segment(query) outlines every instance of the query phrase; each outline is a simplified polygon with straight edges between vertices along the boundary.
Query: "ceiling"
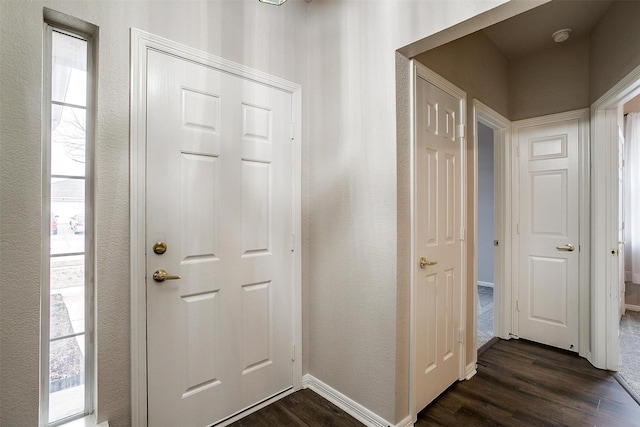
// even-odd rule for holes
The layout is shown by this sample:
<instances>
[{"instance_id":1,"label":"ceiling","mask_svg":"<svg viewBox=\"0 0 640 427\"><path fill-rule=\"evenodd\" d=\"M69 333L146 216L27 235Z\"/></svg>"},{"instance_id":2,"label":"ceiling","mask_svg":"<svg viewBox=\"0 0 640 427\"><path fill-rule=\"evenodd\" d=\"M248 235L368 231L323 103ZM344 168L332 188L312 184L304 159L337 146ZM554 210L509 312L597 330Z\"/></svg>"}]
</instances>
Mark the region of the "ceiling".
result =
<instances>
[{"instance_id":1,"label":"ceiling","mask_svg":"<svg viewBox=\"0 0 640 427\"><path fill-rule=\"evenodd\" d=\"M565 28L572 28L571 39L588 35L596 24L613 2L613 0L554 0L548 3L484 29L485 33L504 54L511 60L542 50L554 47L555 43L550 36L556 31Z\"/></svg>"}]
</instances>

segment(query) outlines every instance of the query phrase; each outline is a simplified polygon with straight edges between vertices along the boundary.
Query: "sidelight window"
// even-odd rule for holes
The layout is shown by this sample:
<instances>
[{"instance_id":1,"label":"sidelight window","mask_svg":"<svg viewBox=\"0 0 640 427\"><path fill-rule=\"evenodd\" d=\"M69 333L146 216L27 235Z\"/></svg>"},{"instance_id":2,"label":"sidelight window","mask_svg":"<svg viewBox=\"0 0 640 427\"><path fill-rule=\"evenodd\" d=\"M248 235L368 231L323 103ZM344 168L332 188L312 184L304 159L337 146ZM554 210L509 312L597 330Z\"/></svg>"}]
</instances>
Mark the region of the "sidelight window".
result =
<instances>
[{"instance_id":1,"label":"sidelight window","mask_svg":"<svg viewBox=\"0 0 640 427\"><path fill-rule=\"evenodd\" d=\"M42 339L41 354L41 426L55 426L93 412L92 392L93 352L93 286L94 282L93 223L93 175L92 170L93 136L93 40L90 34L73 31L68 28L45 23L43 118L43 240L49 244L43 245Z\"/></svg>"}]
</instances>

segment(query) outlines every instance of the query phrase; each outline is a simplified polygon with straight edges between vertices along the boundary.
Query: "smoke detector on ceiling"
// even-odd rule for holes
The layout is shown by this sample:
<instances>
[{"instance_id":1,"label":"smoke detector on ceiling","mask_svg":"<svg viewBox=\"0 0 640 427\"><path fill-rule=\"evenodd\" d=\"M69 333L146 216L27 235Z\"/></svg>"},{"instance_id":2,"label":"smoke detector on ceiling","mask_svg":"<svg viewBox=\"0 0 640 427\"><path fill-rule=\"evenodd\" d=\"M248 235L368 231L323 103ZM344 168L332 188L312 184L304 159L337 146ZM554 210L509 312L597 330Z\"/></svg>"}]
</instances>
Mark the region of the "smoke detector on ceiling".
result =
<instances>
[{"instance_id":1,"label":"smoke detector on ceiling","mask_svg":"<svg viewBox=\"0 0 640 427\"><path fill-rule=\"evenodd\" d=\"M562 29L553 33L551 37L556 43L560 43L566 41L569 37L572 30L570 29Z\"/></svg>"}]
</instances>

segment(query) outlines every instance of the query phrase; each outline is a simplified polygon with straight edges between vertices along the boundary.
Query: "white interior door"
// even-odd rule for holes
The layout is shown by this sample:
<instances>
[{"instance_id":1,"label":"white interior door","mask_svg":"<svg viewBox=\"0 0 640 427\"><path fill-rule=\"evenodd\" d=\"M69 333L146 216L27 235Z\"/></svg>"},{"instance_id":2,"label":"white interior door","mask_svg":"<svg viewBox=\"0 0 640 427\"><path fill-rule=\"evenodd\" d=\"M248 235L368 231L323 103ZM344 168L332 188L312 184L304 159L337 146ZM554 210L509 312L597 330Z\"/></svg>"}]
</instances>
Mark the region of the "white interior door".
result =
<instances>
[{"instance_id":1,"label":"white interior door","mask_svg":"<svg viewBox=\"0 0 640 427\"><path fill-rule=\"evenodd\" d=\"M293 381L292 344L294 340L292 305L293 296L292 211L292 162L291 139L292 98L290 93L161 52L149 50L147 62L147 116L146 221L148 420L150 426L200 426L212 424L292 387ZM166 252L158 254L153 250L157 242L166 243ZM171 277L159 282L154 279L162 269Z\"/></svg>"},{"instance_id":2,"label":"white interior door","mask_svg":"<svg viewBox=\"0 0 640 427\"><path fill-rule=\"evenodd\" d=\"M514 131L519 153L519 222L517 226L520 241L519 258L519 281L516 305L519 337L573 351L578 351L579 236L580 219L579 214L579 145L581 141L581 121L578 116L559 119L556 115L531 121L514 122Z\"/></svg>"},{"instance_id":3,"label":"white interior door","mask_svg":"<svg viewBox=\"0 0 640 427\"><path fill-rule=\"evenodd\" d=\"M459 378L461 349L458 337L460 326L462 272L461 212L462 188L461 151L463 139L459 132L462 114L460 100L419 76L416 80L416 166L415 179L416 205L415 220L416 234L415 238L416 270L414 301L416 356L415 360L416 390L416 411L421 410Z\"/></svg>"}]
</instances>

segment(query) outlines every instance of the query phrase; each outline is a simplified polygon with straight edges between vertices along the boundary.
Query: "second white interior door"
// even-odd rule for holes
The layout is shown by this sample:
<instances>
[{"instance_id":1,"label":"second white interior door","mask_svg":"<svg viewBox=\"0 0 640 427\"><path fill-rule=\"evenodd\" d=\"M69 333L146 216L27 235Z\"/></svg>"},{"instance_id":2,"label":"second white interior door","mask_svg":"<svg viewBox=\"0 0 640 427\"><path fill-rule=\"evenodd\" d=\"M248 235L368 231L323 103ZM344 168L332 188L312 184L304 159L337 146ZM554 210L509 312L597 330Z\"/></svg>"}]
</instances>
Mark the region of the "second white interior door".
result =
<instances>
[{"instance_id":1,"label":"second white interior door","mask_svg":"<svg viewBox=\"0 0 640 427\"><path fill-rule=\"evenodd\" d=\"M519 215L516 232L519 236L518 275L517 297L515 306L519 337L578 352L579 274L580 229L579 198L579 145L582 141L583 111L525 121L514 122L514 137L519 153Z\"/></svg>"}]
</instances>

